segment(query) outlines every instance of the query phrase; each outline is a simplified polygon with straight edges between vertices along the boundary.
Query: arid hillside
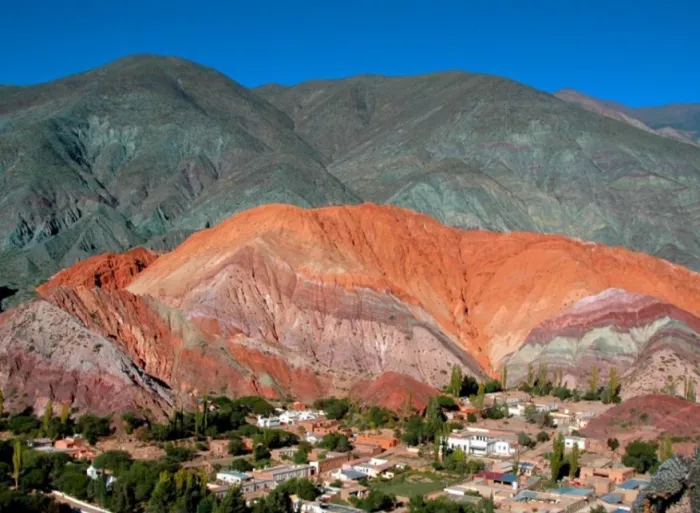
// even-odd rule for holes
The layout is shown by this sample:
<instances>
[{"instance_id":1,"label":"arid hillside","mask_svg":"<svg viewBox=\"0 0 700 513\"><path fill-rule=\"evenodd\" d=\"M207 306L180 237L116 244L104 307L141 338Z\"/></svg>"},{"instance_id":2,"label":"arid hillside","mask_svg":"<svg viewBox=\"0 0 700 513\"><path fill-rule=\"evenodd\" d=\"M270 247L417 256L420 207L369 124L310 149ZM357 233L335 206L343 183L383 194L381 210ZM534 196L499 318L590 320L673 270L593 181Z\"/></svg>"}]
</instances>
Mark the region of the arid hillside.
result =
<instances>
[{"instance_id":1,"label":"arid hillside","mask_svg":"<svg viewBox=\"0 0 700 513\"><path fill-rule=\"evenodd\" d=\"M430 217L397 207L363 204L358 206L306 209L282 205L262 206L239 214L210 229L195 234L171 252L159 256L139 249L126 254L96 256L60 273L38 289L43 298L33 301L62 313L48 318L38 312L20 325L25 334L29 325L35 338L70 323L81 326L80 334L62 336L61 345L66 352L85 337L107 343L167 392L169 403L181 403L204 393L261 394L272 397L293 396L306 400L331 394L361 394L365 402L395 406L415 397L413 407L421 408L433 392L447 382L452 365L459 364L466 373L483 379L507 363L515 381L530 361L545 361L575 379L582 376L581 367L592 363L619 367L628 383L636 384L636 374L661 354L697 369L700 304L700 278L683 267L621 248L612 248L557 236L522 233L503 234L460 230L443 225ZM665 375L643 372L645 381L630 388L640 393L664 385ZM6 344L17 344L13 309L2 317ZM9 359L0 371L0 382L18 374ZM53 390L49 382L34 391L33 402ZM401 389L398 394L378 390L383 383ZM53 369L60 376L65 365ZM90 357L100 364L97 351ZM127 400L115 407L129 407Z\"/></svg>"}]
</instances>

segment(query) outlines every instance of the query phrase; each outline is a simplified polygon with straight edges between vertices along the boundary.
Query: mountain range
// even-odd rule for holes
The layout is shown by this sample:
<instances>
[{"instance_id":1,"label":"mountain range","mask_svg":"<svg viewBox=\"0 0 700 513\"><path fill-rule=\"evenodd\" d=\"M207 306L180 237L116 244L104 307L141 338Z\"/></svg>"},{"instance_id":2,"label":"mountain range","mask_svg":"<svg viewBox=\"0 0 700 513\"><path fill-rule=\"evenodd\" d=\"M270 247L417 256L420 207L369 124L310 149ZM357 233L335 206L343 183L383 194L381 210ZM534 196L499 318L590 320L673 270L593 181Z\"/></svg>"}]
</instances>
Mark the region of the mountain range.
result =
<instances>
[{"instance_id":1,"label":"mountain range","mask_svg":"<svg viewBox=\"0 0 700 513\"><path fill-rule=\"evenodd\" d=\"M700 238L700 148L697 144L697 105L635 110L568 91L551 95L500 77L457 72L394 78L369 75L340 80L246 88L214 70L177 58L133 56L81 74L38 86L0 88L0 297L6 311L0 315L0 383L10 404L40 403L50 396L79 408L100 411L146 409L155 415L202 393L259 394L313 399L327 393L365 395L367 401L401 403L403 398L379 392L391 386L415 390L423 402L445 384L452 364L483 380L506 364L516 381L534 360L565 371L567 382L575 386L592 366L620 368L627 396L652 392L675 376L700 377Z\"/></svg>"},{"instance_id":2,"label":"mountain range","mask_svg":"<svg viewBox=\"0 0 700 513\"><path fill-rule=\"evenodd\" d=\"M400 78L362 76L336 81L314 81L291 87L271 85L249 90L215 71L181 59L136 55L81 74L38 86L5 88L0 93L0 227L0 287L19 292L14 303L56 271L90 255L142 245L158 250L171 249L194 231L210 226L241 210L273 201L311 207L368 201L397 205L424 212L451 226L501 231L520 230L561 234L642 251L696 269L700 268L700 244L695 228L700 218L700 149L590 112L552 96L501 77L455 72ZM689 108L676 129L692 131L693 110ZM659 114L654 126L666 119Z\"/></svg>"}]
</instances>

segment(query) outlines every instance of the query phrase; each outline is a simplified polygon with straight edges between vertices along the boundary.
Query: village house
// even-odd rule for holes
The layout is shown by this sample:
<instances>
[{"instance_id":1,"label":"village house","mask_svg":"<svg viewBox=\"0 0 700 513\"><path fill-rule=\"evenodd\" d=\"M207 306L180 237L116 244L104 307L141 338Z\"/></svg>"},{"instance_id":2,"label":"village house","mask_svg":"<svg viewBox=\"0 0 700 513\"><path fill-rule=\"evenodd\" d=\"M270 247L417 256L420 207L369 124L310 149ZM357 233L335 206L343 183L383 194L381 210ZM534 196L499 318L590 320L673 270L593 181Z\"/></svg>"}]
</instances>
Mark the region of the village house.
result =
<instances>
[{"instance_id":1,"label":"village house","mask_svg":"<svg viewBox=\"0 0 700 513\"><path fill-rule=\"evenodd\" d=\"M534 513L538 512L557 513L573 513L582 509L588 505L588 501L587 497L575 496L569 496L553 493L541 492L529 490L523 490L511 498L504 499L498 506L505 511L516 513Z\"/></svg>"},{"instance_id":2,"label":"village house","mask_svg":"<svg viewBox=\"0 0 700 513\"><path fill-rule=\"evenodd\" d=\"M270 467L265 469L252 471L253 476L257 479L266 480L272 480L277 484L293 478L308 478L313 474L314 468L310 465L278 465L280 466Z\"/></svg>"},{"instance_id":3,"label":"village house","mask_svg":"<svg viewBox=\"0 0 700 513\"><path fill-rule=\"evenodd\" d=\"M392 436L378 435L362 434L358 434L355 439L355 443L362 444L374 444L380 446L383 450L387 450L396 447L399 443L399 439Z\"/></svg>"},{"instance_id":4,"label":"village house","mask_svg":"<svg viewBox=\"0 0 700 513\"><path fill-rule=\"evenodd\" d=\"M586 439L582 437L569 435L564 438L564 443L565 449L569 450L573 449L574 445L578 446L579 450L586 450Z\"/></svg>"},{"instance_id":5,"label":"village house","mask_svg":"<svg viewBox=\"0 0 700 513\"><path fill-rule=\"evenodd\" d=\"M236 471L232 470L225 470L216 473L216 482L229 485L239 485L245 481L251 480L252 476L246 473Z\"/></svg>"},{"instance_id":6,"label":"village house","mask_svg":"<svg viewBox=\"0 0 700 513\"><path fill-rule=\"evenodd\" d=\"M348 452L344 453L339 453L329 452L324 454L323 459L316 456L308 463L314 468L314 474L319 474L332 471L341 467L345 463L352 459L352 453Z\"/></svg>"},{"instance_id":7,"label":"village house","mask_svg":"<svg viewBox=\"0 0 700 513\"><path fill-rule=\"evenodd\" d=\"M364 456L374 456L382 453L383 449L379 445L375 444L363 443L355 443L354 445L353 452L359 455Z\"/></svg>"},{"instance_id":8,"label":"village house","mask_svg":"<svg viewBox=\"0 0 700 513\"><path fill-rule=\"evenodd\" d=\"M223 439L225 440L209 440L209 450L211 456L219 458L228 456L228 450L229 440Z\"/></svg>"},{"instance_id":9,"label":"village house","mask_svg":"<svg viewBox=\"0 0 700 513\"><path fill-rule=\"evenodd\" d=\"M302 422L315 420L319 417L318 413L313 411L307 410L295 411L297 410L289 410L281 413L278 417L281 424L289 425L293 425Z\"/></svg>"},{"instance_id":10,"label":"village house","mask_svg":"<svg viewBox=\"0 0 700 513\"><path fill-rule=\"evenodd\" d=\"M367 477L366 474L357 471L351 468L342 468L336 470L331 473L331 477L336 480L343 482L347 482L356 481Z\"/></svg>"},{"instance_id":11,"label":"village house","mask_svg":"<svg viewBox=\"0 0 700 513\"><path fill-rule=\"evenodd\" d=\"M621 484L633 478L635 474L634 468L624 467L594 468L595 467L581 467L579 479L585 483L587 480L595 478L604 478L609 480L616 485Z\"/></svg>"},{"instance_id":12,"label":"village house","mask_svg":"<svg viewBox=\"0 0 700 513\"><path fill-rule=\"evenodd\" d=\"M317 420L309 420L298 423L299 427L303 427L307 433L313 433L318 436L322 437L326 435L326 434L339 432L348 436L352 436L352 430L350 429L342 428L337 420L329 420L319 419Z\"/></svg>"},{"instance_id":13,"label":"village house","mask_svg":"<svg viewBox=\"0 0 700 513\"><path fill-rule=\"evenodd\" d=\"M277 416L273 416L265 417L258 414L257 421L257 426L263 428L270 428L279 427L281 424L280 418Z\"/></svg>"},{"instance_id":14,"label":"village house","mask_svg":"<svg viewBox=\"0 0 700 513\"><path fill-rule=\"evenodd\" d=\"M84 439L80 437L74 437L72 438L67 438L55 441L53 448L57 451L64 452L69 454L76 459L82 459L93 460L97 455L95 450L85 444Z\"/></svg>"},{"instance_id":15,"label":"village house","mask_svg":"<svg viewBox=\"0 0 700 513\"><path fill-rule=\"evenodd\" d=\"M614 493L622 495L622 502L626 504L632 504L637 499L638 493L649 485L649 481L644 479L631 479L620 484L615 488Z\"/></svg>"},{"instance_id":16,"label":"village house","mask_svg":"<svg viewBox=\"0 0 700 513\"><path fill-rule=\"evenodd\" d=\"M371 478L376 478L383 475L395 466L394 464L385 459L373 458L362 458L362 459L350 462L354 470L362 473Z\"/></svg>"},{"instance_id":17,"label":"village house","mask_svg":"<svg viewBox=\"0 0 700 513\"><path fill-rule=\"evenodd\" d=\"M507 433L503 433L481 428L475 428L469 427L461 431L454 432L447 436L445 441L448 448L452 450L460 449L466 454L471 454L485 456L502 456L506 457L515 454L517 445L517 436Z\"/></svg>"},{"instance_id":18,"label":"village house","mask_svg":"<svg viewBox=\"0 0 700 513\"><path fill-rule=\"evenodd\" d=\"M353 483L348 486L344 487L340 490L340 499L344 501L349 502L353 498L363 498L367 496L369 492L368 488L364 486L359 484Z\"/></svg>"}]
</instances>

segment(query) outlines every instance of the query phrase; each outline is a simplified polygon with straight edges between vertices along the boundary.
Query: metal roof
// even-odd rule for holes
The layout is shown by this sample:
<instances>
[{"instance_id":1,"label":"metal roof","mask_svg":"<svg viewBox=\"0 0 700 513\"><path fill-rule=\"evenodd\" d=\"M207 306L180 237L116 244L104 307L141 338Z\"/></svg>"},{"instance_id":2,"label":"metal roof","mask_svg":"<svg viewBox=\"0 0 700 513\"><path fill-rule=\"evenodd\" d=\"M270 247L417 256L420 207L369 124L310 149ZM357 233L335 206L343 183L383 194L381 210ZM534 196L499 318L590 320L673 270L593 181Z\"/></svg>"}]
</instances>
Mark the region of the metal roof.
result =
<instances>
[{"instance_id":1,"label":"metal roof","mask_svg":"<svg viewBox=\"0 0 700 513\"><path fill-rule=\"evenodd\" d=\"M617 487L624 490L632 490L645 487L649 485L649 481L645 480L631 479L621 484Z\"/></svg>"}]
</instances>

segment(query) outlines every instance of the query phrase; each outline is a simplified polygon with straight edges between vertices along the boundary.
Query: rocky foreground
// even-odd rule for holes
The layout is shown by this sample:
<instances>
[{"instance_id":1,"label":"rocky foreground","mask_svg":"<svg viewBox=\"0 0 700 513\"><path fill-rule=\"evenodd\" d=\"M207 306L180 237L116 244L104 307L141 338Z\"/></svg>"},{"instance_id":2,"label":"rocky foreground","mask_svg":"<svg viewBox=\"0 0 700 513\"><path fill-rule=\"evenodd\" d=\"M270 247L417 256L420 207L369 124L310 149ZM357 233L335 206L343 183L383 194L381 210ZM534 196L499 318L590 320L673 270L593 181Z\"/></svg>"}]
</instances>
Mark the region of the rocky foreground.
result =
<instances>
[{"instance_id":1,"label":"rocky foreground","mask_svg":"<svg viewBox=\"0 0 700 513\"><path fill-rule=\"evenodd\" d=\"M139 404L158 412L202 394L293 396L306 400L333 394L362 394L364 401L396 407L411 398L417 409L448 380L451 366L458 362L466 373L483 379L508 363L514 381L534 358L566 371L567 379L580 379L587 365L618 366L626 388L644 393L645 387L664 386L666 375L660 370L641 371L657 355L682 362L688 372L698 373L700 277L687 269L650 256L561 237L523 233L500 234L449 228L427 216L396 207L367 205L311 209L274 205L249 210L196 234L173 251L160 256L144 250L94 257L59 273L37 290L41 297L0 316L0 384L12 405L40 404L49 398L99 412L130 409Z\"/></svg>"}]
</instances>

